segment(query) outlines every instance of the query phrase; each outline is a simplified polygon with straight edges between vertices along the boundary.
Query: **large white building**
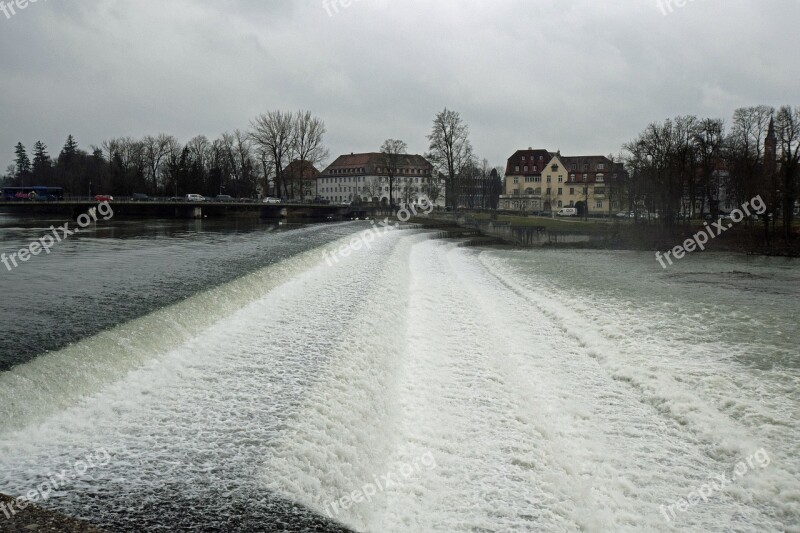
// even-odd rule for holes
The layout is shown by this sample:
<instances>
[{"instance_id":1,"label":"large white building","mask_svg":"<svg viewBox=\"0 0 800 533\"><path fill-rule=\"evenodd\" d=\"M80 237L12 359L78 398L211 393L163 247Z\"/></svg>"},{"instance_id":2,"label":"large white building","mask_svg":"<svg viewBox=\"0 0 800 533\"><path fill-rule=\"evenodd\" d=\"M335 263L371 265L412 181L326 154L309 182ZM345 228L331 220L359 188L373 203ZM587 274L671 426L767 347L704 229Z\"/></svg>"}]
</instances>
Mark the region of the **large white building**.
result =
<instances>
[{"instance_id":1,"label":"large white building","mask_svg":"<svg viewBox=\"0 0 800 533\"><path fill-rule=\"evenodd\" d=\"M381 152L340 155L335 161L320 173L317 179L317 196L334 203L348 203L356 201L388 205L390 196L388 175ZM393 185L392 197L396 205L415 204L424 196L437 196L430 193L432 189L440 191L434 204L444 206L443 180L434 177L435 172L432 166L422 155L401 155L397 166L398 170Z\"/></svg>"}]
</instances>

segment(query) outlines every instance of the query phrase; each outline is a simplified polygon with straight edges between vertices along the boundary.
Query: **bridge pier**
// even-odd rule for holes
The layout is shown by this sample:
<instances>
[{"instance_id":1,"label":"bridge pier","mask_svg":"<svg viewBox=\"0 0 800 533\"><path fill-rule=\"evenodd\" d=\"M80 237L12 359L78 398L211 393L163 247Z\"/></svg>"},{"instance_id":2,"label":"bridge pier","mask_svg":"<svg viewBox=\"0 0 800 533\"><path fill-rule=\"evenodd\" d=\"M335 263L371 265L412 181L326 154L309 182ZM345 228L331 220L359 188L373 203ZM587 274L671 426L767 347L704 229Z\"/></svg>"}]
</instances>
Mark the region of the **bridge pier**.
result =
<instances>
[{"instance_id":1,"label":"bridge pier","mask_svg":"<svg viewBox=\"0 0 800 533\"><path fill-rule=\"evenodd\" d=\"M203 208L200 206L183 206L181 207L175 207L175 218L190 219L203 219Z\"/></svg>"}]
</instances>

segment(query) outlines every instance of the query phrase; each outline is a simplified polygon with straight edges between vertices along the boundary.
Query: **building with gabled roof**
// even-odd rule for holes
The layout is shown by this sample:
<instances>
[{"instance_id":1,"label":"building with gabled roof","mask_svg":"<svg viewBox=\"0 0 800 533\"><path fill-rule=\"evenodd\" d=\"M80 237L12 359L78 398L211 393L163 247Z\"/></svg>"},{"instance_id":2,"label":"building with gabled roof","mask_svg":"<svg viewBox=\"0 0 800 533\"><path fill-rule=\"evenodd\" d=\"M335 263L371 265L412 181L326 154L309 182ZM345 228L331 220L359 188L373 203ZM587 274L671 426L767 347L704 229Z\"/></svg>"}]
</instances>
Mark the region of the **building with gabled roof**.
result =
<instances>
[{"instance_id":1,"label":"building with gabled roof","mask_svg":"<svg viewBox=\"0 0 800 533\"><path fill-rule=\"evenodd\" d=\"M500 197L500 209L530 213L537 212L555 212L562 208L575 207L583 214L608 214L612 209L609 187L619 178L624 170L621 164L616 164L604 156L562 156L560 151L553 153L543 150L528 149L515 152L509 159L507 167L505 194Z\"/></svg>"},{"instance_id":2,"label":"building with gabled roof","mask_svg":"<svg viewBox=\"0 0 800 533\"><path fill-rule=\"evenodd\" d=\"M377 152L339 155L335 161L322 171L317 179L317 192L318 196L333 203L349 203L357 201L387 205L390 199L388 174L383 161L384 154ZM432 165L422 155L404 154L398 156L398 171L394 179L392 196L396 202L414 204L433 187L442 188L442 181L435 172ZM436 203L442 203L444 199L440 198Z\"/></svg>"}]
</instances>

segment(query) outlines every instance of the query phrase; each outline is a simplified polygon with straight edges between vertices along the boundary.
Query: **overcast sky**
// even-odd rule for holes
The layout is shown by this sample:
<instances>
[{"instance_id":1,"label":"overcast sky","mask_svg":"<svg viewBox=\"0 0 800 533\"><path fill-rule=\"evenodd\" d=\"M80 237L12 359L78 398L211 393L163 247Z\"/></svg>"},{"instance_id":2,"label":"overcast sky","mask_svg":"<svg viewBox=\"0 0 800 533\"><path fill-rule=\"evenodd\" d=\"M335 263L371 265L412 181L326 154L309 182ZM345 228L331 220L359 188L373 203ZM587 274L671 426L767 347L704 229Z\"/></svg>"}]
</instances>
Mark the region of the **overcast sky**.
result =
<instances>
[{"instance_id":1,"label":"overcast sky","mask_svg":"<svg viewBox=\"0 0 800 533\"><path fill-rule=\"evenodd\" d=\"M499 166L518 148L560 149L565 155L615 153L650 122L685 113L729 119L736 106L800 104L797 24L800 19L799 0L672 0L672 8L655 0L354 0L349 7L312 0L39 0L8 18L0 12L0 170L12 162L14 144L20 140L29 148L40 138L55 157L71 132L84 149L111 137L171 133L183 142L200 133L213 138L225 131L247 128L253 116L274 109L308 109L327 122L326 143L332 154L377 150L385 138L403 138L412 153L424 153L433 115L445 107L459 111L469 125L476 153Z\"/></svg>"}]
</instances>

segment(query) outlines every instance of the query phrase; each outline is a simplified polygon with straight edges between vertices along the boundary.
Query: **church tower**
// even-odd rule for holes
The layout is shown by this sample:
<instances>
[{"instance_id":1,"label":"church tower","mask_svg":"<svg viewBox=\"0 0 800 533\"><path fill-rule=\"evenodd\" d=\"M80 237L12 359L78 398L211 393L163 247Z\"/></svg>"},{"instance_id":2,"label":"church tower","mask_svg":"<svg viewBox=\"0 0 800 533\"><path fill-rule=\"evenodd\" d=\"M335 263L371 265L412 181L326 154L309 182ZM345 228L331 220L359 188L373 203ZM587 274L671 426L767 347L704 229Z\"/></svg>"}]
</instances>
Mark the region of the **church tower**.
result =
<instances>
[{"instance_id":1,"label":"church tower","mask_svg":"<svg viewBox=\"0 0 800 533\"><path fill-rule=\"evenodd\" d=\"M774 118L771 118L770 121L767 136L765 140L765 171L768 177L770 177L777 171L777 137L775 131Z\"/></svg>"}]
</instances>

